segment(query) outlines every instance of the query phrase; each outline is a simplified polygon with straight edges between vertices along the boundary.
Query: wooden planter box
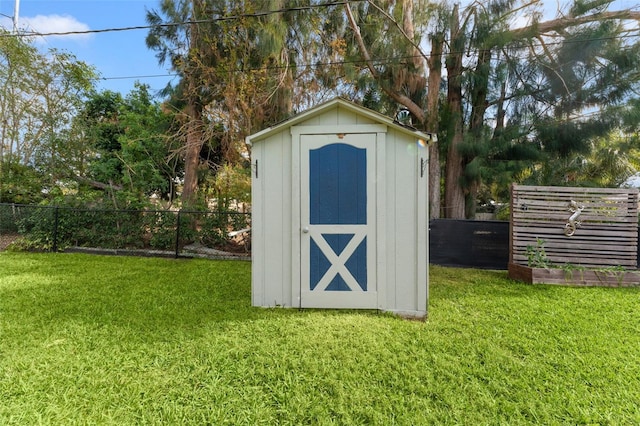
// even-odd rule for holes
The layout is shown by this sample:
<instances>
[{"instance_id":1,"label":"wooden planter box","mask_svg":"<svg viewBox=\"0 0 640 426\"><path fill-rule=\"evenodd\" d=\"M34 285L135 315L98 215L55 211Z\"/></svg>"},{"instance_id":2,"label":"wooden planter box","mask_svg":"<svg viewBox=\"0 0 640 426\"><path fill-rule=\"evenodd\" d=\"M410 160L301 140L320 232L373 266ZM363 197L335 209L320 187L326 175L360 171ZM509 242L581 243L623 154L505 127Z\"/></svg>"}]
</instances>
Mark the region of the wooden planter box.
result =
<instances>
[{"instance_id":1,"label":"wooden planter box","mask_svg":"<svg viewBox=\"0 0 640 426\"><path fill-rule=\"evenodd\" d=\"M544 268L536 268L510 263L508 266L508 276L513 279L527 283L534 284L550 284L574 286L596 286L619 287L627 287L640 286L640 271L634 270L623 270L619 271L615 270L580 269Z\"/></svg>"}]
</instances>

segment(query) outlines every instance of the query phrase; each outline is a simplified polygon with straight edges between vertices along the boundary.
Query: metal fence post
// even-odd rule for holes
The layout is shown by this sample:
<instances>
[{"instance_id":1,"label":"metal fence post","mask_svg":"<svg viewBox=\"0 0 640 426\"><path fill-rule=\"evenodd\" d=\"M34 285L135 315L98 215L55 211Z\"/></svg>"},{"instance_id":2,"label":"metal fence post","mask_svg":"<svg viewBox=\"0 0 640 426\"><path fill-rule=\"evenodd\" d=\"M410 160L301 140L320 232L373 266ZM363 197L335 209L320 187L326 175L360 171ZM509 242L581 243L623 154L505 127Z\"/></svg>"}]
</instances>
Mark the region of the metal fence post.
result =
<instances>
[{"instance_id":1,"label":"metal fence post","mask_svg":"<svg viewBox=\"0 0 640 426\"><path fill-rule=\"evenodd\" d=\"M57 241L58 237L58 233L59 213L59 208L57 205L54 209L54 220L53 241L53 249L52 247L53 252L57 252L58 250L58 245Z\"/></svg>"},{"instance_id":2,"label":"metal fence post","mask_svg":"<svg viewBox=\"0 0 640 426\"><path fill-rule=\"evenodd\" d=\"M175 250L175 258L179 258L179 246L180 236L181 216L181 210L178 210L177 217L176 231Z\"/></svg>"}]
</instances>

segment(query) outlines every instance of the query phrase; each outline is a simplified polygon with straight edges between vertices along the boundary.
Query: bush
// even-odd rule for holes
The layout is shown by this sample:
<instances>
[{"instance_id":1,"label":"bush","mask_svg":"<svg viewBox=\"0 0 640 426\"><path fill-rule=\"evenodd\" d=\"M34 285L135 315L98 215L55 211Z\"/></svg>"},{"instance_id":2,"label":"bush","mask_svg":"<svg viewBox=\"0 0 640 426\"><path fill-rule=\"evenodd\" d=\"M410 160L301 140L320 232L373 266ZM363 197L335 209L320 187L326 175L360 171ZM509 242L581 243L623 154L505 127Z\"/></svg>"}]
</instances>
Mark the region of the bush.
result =
<instances>
[{"instance_id":1,"label":"bush","mask_svg":"<svg viewBox=\"0 0 640 426\"><path fill-rule=\"evenodd\" d=\"M145 219L146 227L150 235L149 244L151 248L162 250L170 249L175 247L176 237L177 213L172 211L151 211L146 214Z\"/></svg>"},{"instance_id":2,"label":"bush","mask_svg":"<svg viewBox=\"0 0 640 426\"><path fill-rule=\"evenodd\" d=\"M45 250L62 249L73 246L115 249L135 249L150 248L162 250L174 250L177 241L180 247L197 241L210 248L227 248L230 242L229 231L246 228L249 220L248 215L235 212L187 212L143 210L114 210L45 206L0 205L1 232L17 232L25 238L19 246L31 250Z\"/></svg>"}]
</instances>

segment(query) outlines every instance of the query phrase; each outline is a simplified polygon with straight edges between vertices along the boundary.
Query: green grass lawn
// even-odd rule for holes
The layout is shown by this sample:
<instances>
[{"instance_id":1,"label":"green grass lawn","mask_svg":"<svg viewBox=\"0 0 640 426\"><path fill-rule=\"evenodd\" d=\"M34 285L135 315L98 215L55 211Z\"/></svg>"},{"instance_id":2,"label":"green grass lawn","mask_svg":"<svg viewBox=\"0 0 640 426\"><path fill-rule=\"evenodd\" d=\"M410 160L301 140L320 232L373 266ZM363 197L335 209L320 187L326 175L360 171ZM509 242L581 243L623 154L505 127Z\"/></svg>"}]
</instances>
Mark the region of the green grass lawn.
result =
<instances>
[{"instance_id":1,"label":"green grass lawn","mask_svg":"<svg viewBox=\"0 0 640 426\"><path fill-rule=\"evenodd\" d=\"M249 262L197 260L177 260L62 254L0 253L0 425L146 424L279 425L331 424L351 425L516 424L640 424L640 288L576 288L526 285L508 280L503 272L432 267L428 322L409 321L373 312L251 308Z\"/></svg>"}]
</instances>

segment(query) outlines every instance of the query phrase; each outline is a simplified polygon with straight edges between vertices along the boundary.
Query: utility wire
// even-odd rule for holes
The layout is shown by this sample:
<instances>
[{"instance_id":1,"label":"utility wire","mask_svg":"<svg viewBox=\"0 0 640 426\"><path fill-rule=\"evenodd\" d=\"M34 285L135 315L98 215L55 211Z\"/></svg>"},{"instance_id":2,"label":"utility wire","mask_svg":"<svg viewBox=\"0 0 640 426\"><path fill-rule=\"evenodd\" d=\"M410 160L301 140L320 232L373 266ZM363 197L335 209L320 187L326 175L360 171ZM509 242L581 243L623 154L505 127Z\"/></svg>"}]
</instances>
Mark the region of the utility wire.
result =
<instances>
[{"instance_id":1,"label":"utility wire","mask_svg":"<svg viewBox=\"0 0 640 426\"><path fill-rule=\"evenodd\" d=\"M296 65L296 68L304 69L334 66L366 64L366 61L362 59L355 59L353 60L346 60L326 62L319 62ZM234 69L226 71L227 74L236 73L270 71L275 71L283 69L290 68L290 65L270 65L270 66L246 68L246 67ZM396 64L401 61L411 61L417 58L422 58L422 55L401 55L391 57L371 59L377 65ZM141 78L174 77L180 76L180 73L170 73L166 74L162 74L135 76L101 77L100 80L115 80ZM587 41L600 41L614 39L614 37L605 37L596 39L580 40L567 41L567 43L573 42L577 43ZM528 58L527 56L520 56L511 54L510 58L515 59L524 60ZM511 61L504 59L493 59L499 63L505 64ZM637 35L629 35L625 36L620 36L615 38L624 38L637 37ZM462 55L467 50L463 52L456 52ZM549 42L547 45L553 44ZM563 64L568 65L569 63Z\"/></svg>"},{"instance_id":2,"label":"utility wire","mask_svg":"<svg viewBox=\"0 0 640 426\"><path fill-rule=\"evenodd\" d=\"M0 37L12 37L57 36L80 35L111 32L117 32L149 29L161 27L172 27L195 24L203 24L237 20L245 18L257 18L277 14L302 11L334 6L338 6L356 2L366 2L369 0L352 0L350 1L344 0L334 2L303 6L290 7L265 11L224 16L215 18L158 24L111 28L91 30L76 31L54 32L41 33L39 32L25 32L17 34L0 34Z\"/></svg>"},{"instance_id":3,"label":"utility wire","mask_svg":"<svg viewBox=\"0 0 640 426\"><path fill-rule=\"evenodd\" d=\"M346 0L305 6L297 6L265 11L225 16L209 19L160 24L123 27L92 30L56 32L43 33L34 31L18 33L12 33L0 34L0 38L5 37L37 37L78 35L98 33L117 32L140 30L162 27L171 27L192 24L203 24L247 18L256 18L276 14L309 10L319 8L344 5L355 2L365 2L369 0L354 0L350 2ZM546 46L558 45L569 43L579 43L589 41L601 41L637 37L637 34L626 34L614 36L588 39L564 40L545 43ZM330 62L319 62L311 64L300 64L297 68L309 68L353 64L364 64L365 60L345 60ZM180 76L177 73L136 76L101 77L97 80L114 80L171 77ZM400 60L409 60L422 57L421 55L404 55L404 56L385 58L374 60L377 65L382 65ZM279 66L271 66L249 69L236 69L228 72L243 72L252 71L275 70L283 68ZM449 54L464 54L465 52L449 52ZM530 45L528 47L542 47L542 43L538 46ZM637 32L637 30L629 30L628 32Z\"/></svg>"},{"instance_id":4,"label":"utility wire","mask_svg":"<svg viewBox=\"0 0 640 426\"><path fill-rule=\"evenodd\" d=\"M91 30L56 32L49 32L45 33L33 31L29 32L0 34L0 38L15 37L35 37L58 36L81 35L112 32L120 32L138 30L151 29L161 27L173 27L194 24L203 24L236 20L244 18L255 18L290 12L295 12L327 7L343 5L353 3L368 2L369 0L345 0L305 6L297 6L265 11L224 16L215 18L158 24L108 28ZM620 35L622 36L600 37L602 38L583 40L569 40L545 43L547 45L555 45L564 43L597 40L603 40L621 38L633 37L633 35ZM631 29L626 32L638 31L636 29Z\"/></svg>"}]
</instances>

